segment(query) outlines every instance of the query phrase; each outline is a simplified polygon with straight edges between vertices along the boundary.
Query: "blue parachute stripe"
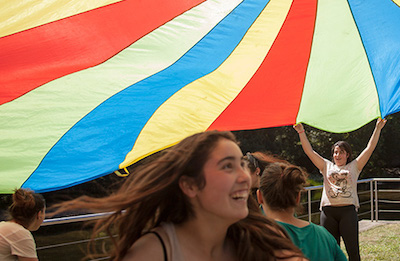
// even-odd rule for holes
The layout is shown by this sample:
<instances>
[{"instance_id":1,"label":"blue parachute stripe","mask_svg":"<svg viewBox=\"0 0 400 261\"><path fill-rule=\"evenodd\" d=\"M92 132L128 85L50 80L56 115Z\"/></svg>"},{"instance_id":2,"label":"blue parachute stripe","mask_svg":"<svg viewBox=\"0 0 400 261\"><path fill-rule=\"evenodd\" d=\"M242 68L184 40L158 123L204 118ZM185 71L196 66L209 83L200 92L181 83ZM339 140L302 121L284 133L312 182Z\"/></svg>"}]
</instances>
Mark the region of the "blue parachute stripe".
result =
<instances>
[{"instance_id":1,"label":"blue parachute stripe","mask_svg":"<svg viewBox=\"0 0 400 261\"><path fill-rule=\"evenodd\" d=\"M39 166L22 187L34 187L36 192L46 192L68 187L86 182L113 172L119 168L119 164L124 160L126 155L132 148L141 130L156 109L172 95L188 84L218 68L227 58L239 43L249 28L265 7L270 0L245 0L239 5L199 42L175 63L168 68L148 78L129 87L105 101L70 129L49 152Z\"/></svg>"},{"instance_id":2,"label":"blue parachute stripe","mask_svg":"<svg viewBox=\"0 0 400 261\"><path fill-rule=\"evenodd\" d=\"M349 0L350 7L359 30L370 64L377 88L379 99L382 118L400 111L400 9L393 1L371 0Z\"/></svg>"}]
</instances>

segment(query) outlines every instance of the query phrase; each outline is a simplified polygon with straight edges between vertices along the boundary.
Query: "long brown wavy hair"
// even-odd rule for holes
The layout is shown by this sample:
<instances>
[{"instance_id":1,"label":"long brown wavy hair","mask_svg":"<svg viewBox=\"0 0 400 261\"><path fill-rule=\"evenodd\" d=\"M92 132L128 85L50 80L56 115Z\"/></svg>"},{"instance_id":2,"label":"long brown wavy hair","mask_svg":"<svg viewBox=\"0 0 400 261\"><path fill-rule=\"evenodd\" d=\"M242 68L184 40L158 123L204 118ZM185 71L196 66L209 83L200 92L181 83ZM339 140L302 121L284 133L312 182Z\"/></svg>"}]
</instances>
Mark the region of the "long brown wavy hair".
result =
<instances>
[{"instance_id":1,"label":"long brown wavy hair","mask_svg":"<svg viewBox=\"0 0 400 261\"><path fill-rule=\"evenodd\" d=\"M200 189L204 187L206 183L202 170L211 152L216 147L220 139L226 139L237 143L235 136L231 132L211 131L205 131L188 137L172 147L164 151L161 156L148 163L138 167L127 179L118 191L104 198L94 198L85 196L59 204L55 208L57 209L56 213L80 209L95 212L113 212L109 217L97 221L94 227L92 237L92 246L89 250L92 254L96 251L93 245L94 238L100 233L105 231L113 242L113 246L105 255L110 256L112 260L119 261L126 255L130 247L146 232L158 226L163 222L170 222L177 224L184 222L193 217L194 212L188 199L181 190L179 186L179 179L183 176L188 176L192 178ZM235 246L239 260L275 260L274 251L278 249L287 249L301 257L301 253L284 234L278 225L264 217L258 210L250 210L248 217L232 225L228 230L227 239L232 241Z\"/></svg>"}]
</instances>

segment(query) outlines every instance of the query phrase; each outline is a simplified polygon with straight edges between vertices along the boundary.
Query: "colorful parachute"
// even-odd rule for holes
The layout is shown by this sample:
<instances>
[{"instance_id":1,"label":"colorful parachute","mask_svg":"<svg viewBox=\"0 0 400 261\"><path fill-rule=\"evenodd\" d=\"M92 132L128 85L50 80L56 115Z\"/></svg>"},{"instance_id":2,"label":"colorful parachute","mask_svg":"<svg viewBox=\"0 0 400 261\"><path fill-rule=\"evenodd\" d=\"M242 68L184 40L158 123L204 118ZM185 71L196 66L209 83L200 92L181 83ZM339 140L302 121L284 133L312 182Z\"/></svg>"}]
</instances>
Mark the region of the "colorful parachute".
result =
<instances>
[{"instance_id":1,"label":"colorful parachute","mask_svg":"<svg viewBox=\"0 0 400 261\"><path fill-rule=\"evenodd\" d=\"M330 132L345 132L355 130L374 119L400 111L400 0L148 0L144 1L136 0L49 0L42 3L30 0L4 1L0 9L0 166L0 193L10 193L15 187L28 187L38 192L52 191L89 181L130 165L148 155L172 145L188 135L210 129L239 130L291 125L299 121Z\"/></svg>"}]
</instances>

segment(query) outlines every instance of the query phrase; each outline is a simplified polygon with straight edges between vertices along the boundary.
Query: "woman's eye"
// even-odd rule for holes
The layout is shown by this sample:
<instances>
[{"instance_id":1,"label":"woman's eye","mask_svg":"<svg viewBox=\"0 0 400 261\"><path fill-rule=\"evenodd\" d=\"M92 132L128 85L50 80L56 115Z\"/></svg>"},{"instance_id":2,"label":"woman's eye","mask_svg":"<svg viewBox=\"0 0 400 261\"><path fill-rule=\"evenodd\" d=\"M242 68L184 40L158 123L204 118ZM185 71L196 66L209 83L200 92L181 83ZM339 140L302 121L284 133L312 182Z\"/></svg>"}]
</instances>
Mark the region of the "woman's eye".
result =
<instances>
[{"instance_id":1,"label":"woman's eye","mask_svg":"<svg viewBox=\"0 0 400 261\"><path fill-rule=\"evenodd\" d=\"M234 166L233 165L232 163L228 163L224 165L223 164L223 169L230 169Z\"/></svg>"}]
</instances>

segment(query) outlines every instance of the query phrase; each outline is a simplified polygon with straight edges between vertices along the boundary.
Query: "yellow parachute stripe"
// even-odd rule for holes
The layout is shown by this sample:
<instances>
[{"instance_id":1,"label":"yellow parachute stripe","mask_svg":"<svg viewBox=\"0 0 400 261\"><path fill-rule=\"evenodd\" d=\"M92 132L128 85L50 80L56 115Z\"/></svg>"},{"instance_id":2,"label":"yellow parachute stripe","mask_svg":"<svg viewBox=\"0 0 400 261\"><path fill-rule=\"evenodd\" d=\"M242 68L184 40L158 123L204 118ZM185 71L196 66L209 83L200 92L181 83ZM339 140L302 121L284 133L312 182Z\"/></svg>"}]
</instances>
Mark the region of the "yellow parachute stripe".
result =
<instances>
[{"instance_id":1,"label":"yellow parachute stripe","mask_svg":"<svg viewBox=\"0 0 400 261\"><path fill-rule=\"evenodd\" d=\"M120 1L122 0L42 0L0 0L0 15L1 19L0 28L0 37L12 34L32 28L77 14Z\"/></svg>"},{"instance_id":2,"label":"yellow parachute stripe","mask_svg":"<svg viewBox=\"0 0 400 261\"><path fill-rule=\"evenodd\" d=\"M224 63L215 71L187 85L160 106L144 127L133 148L127 155L125 161L120 164L120 168L124 168L145 157L159 150L173 145L187 136L207 129L211 124L235 98L248 82L260 66L272 45L289 11L292 1L288 0L281 1L272 0L263 11L248 31L240 43Z\"/></svg>"},{"instance_id":3,"label":"yellow parachute stripe","mask_svg":"<svg viewBox=\"0 0 400 261\"><path fill-rule=\"evenodd\" d=\"M0 192L13 187L19 187L37 167L50 148L55 145L62 136L66 132L83 117L109 97L129 86L146 78L164 69L174 63L211 30L243 0L230 0L228 4L221 0L209 0L193 8L146 35L107 61L99 65L59 78L40 87L15 100L0 106L0 159L14 159L1 161L0 164L8 164L2 168L9 170L8 174L11 178L0 183ZM25 108L40 108L44 108L38 113L34 111L27 112ZM12 155L8 149L11 145L20 156ZM29 124L29 135L25 135L27 129L17 127ZM68 117L65 116L65 108L75 108L69 111ZM22 157L21 152L27 153L30 157ZM47 97L45 104L39 97Z\"/></svg>"}]
</instances>

